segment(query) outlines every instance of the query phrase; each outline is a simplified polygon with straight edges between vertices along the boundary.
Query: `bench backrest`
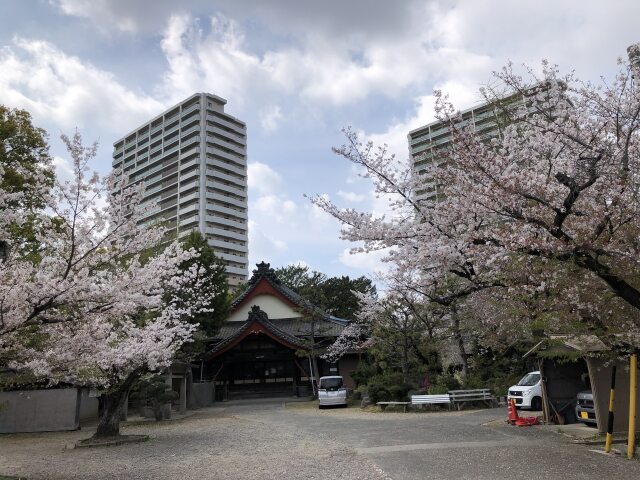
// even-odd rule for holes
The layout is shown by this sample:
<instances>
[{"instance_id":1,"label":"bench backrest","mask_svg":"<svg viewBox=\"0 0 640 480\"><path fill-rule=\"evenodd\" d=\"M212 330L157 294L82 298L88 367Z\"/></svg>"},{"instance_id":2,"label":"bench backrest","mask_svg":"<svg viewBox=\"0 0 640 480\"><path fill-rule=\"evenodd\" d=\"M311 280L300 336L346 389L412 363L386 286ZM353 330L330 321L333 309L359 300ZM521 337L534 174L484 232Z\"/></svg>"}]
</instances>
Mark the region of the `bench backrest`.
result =
<instances>
[{"instance_id":1,"label":"bench backrest","mask_svg":"<svg viewBox=\"0 0 640 480\"><path fill-rule=\"evenodd\" d=\"M451 399L449 394L440 394L436 395L411 395L411 404L420 404L443 403L450 403Z\"/></svg>"},{"instance_id":2,"label":"bench backrest","mask_svg":"<svg viewBox=\"0 0 640 480\"><path fill-rule=\"evenodd\" d=\"M448 391L452 401L477 400L490 400L495 398L489 389L472 389L468 390L458 390Z\"/></svg>"}]
</instances>

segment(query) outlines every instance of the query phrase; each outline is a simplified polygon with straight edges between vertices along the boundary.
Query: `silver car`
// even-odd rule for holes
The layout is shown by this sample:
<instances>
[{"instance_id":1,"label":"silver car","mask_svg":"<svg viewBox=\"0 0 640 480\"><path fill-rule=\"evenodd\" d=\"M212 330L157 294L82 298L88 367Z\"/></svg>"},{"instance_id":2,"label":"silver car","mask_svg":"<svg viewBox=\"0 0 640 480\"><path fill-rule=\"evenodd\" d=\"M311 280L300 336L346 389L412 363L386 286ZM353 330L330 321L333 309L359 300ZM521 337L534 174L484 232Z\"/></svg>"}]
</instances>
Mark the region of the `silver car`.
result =
<instances>
[{"instance_id":1,"label":"silver car","mask_svg":"<svg viewBox=\"0 0 640 480\"><path fill-rule=\"evenodd\" d=\"M321 409L327 406L347 406L347 390L343 385L343 380L342 376L327 376L319 378L318 388L319 408Z\"/></svg>"},{"instance_id":2,"label":"silver car","mask_svg":"<svg viewBox=\"0 0 640 480\"><path fill-rule=\"evenodd\" d=\"M584 423L592 425L597 425L596 415L594 405L593 395L591 389L577 393L577 402L575 411L578 421Z\"/></svg>"}]
</instances>

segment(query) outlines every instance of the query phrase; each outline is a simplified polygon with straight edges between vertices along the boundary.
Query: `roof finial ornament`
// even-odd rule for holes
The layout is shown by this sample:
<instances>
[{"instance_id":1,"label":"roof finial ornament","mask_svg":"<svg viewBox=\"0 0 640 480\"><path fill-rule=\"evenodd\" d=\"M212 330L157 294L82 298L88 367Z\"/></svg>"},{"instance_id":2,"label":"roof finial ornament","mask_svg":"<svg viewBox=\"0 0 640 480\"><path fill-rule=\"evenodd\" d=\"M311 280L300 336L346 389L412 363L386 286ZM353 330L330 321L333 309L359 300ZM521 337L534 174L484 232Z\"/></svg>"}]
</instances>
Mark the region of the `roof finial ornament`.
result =
<instances>
[{"instance_id":1,"label":"roof finial ornament","mask_svg":"<svg viewBox=\"0 0 640 480\"><path fill-rule=\"evenodd\" d=\"M252 276L250 280L249 279L249 284L255 284L260 278L265 277L273 283L280 283L280 281L277 277L274 269L270 267L270 263L262 262L256 264L257 268L252 271Z\"/></svg>"},{"instance_id":2,"label":"roof finial ornament","mask_svg":"<svg viewBox=\"0 0 640 480\"><path fill-rule=\"evenodd\" d=\"M259 308L261 307L257 305L253 305L250 310L249 314L248 315L248 319L250 322L256 320L261 321L268 320L268 314Z\"/></svg>"}]
</instances>

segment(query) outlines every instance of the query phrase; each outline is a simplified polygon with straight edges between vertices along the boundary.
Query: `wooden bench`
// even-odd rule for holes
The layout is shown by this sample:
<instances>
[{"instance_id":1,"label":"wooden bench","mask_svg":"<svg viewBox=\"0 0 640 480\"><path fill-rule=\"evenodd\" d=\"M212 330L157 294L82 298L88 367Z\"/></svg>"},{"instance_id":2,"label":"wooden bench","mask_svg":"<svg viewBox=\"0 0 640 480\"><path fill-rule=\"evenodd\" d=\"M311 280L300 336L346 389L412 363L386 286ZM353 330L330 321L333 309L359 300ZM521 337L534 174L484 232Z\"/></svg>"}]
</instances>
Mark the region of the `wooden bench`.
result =
<instances>
[{"instance_id":1,"label":"wooden bench","mask_svg":"<svg viewBox=\"0 0 640 480\"><path fill-rule=\"evenodd\" d=\"M401 405L403 406L403 410L406 414L407 408L407 407L411 402L388 401L387 401L383 402L377 402L377 406L378 405L381 407L382 411L385 411L386 407L390 405Z\"/></svg>"},{"instance_id":2,"label":"wooden bench","mask_svg":"<svg viewBox=\"0 0 640 480\"><path fill-rule=\"evenodd\" d=\"M432 395L411 395L411 405L422 405L443 404L447 404L450 409L451 403L451 399L449 394L436 394Z\"/></svg>"},{"instance_id":3,"label":"wooden bench","mask_svg":"<svg viewBox=\"0 0 640 480\"><path fill-rule=\"evenodd\" d=\"M473 389L471 390L457 390L449 391L449 394L452 404L456 405L457 409L461 410L467 402L483 401L487 406L492 407L497 405L497 398L491 393L489 389Z\"/></svg>"}]
</instances>

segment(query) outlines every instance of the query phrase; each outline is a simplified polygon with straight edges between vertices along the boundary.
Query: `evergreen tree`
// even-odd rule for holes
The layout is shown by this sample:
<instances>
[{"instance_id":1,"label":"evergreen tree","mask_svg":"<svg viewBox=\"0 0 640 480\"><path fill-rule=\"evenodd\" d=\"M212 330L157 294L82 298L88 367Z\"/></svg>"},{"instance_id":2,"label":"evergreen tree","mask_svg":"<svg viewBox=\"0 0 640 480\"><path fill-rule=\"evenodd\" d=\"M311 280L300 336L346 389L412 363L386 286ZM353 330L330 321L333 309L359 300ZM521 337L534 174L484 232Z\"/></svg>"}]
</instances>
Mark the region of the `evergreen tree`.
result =
<instances>
[{"instance_id":1,"label":"evergreen tree","mask_svg":"<svg viewBox=\"0 0 640 480\"><path fill-rule=\"evenodd\" d=\"M206 285L205 292L212 292L206 302L207 308L194 315L188 321L193 324L199 324L200 337L209 338L216 334L218 330L228 315L231 302L225 268L223 261L215 256L214 252L200 232L194 231L182 239L182 246L185 250L194 249L198 255L182 263L180 267L185 272L195 267L197 273L194 281ZM182 297L183 302L191 302L193 293L185 293ZM192 289L187 289L187 292L192 292Z\"/></svg>"},{"instance_id":2,"label":"evergreen tree","mask_svg":"<svg viewBox=\"0 0 640 480\"><path fill-rule=\"evenodd\" d=\"M4 221L0 222L0 261L7 257L9 246L23 256L37 252L35 237L39 222L36 213L45 206L45 198L54 183L54 176L46 133L43 129L35 127L32 123L30 114L26 110L12 109L0 105L0 190L3 194L0 200L0 209L6 212Z\"/></svg>"},{"instance_id":3,"label":"evergreen tree","mask_svg":"<svg viewBox=\"0 0 640 480\"><path fill-rule=\"evenodd\" d=\"M330 277L320 272L310 270L307 266L289 265L276 269L277 276L283 284L295 291L314 305L331 315L348 320L355 320L359 309L358 297L354 292L371 295L375 295L376 289L371 280L363 276L352 280L349 276Z\"/></svg>"}]
</instances>

